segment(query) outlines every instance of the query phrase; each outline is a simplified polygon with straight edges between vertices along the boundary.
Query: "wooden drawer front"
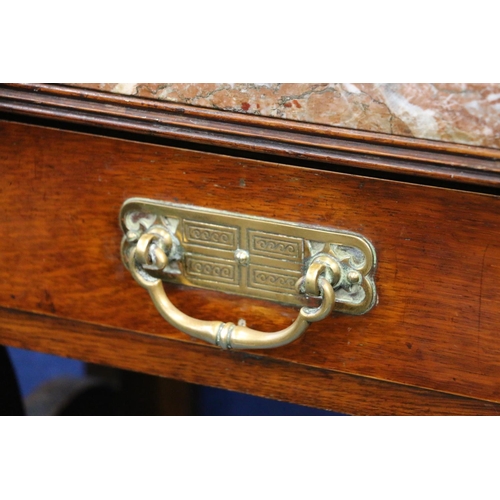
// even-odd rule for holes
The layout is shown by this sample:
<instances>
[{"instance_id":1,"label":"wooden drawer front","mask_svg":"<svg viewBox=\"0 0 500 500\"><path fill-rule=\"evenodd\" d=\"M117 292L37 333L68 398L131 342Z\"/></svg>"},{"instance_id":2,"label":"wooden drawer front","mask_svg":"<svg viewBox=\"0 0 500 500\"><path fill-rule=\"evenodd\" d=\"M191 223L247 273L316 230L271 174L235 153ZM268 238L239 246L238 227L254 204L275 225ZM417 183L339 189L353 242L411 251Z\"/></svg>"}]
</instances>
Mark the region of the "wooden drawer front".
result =
<instances>
[{"instance_id":1,"label":"wooden drawer front","mask_svg":"<svg viewBox=\"0 0 500 500\"><path fill-rule=\"evenodd\" d=\"M303 338L288 346L252 354L252 363L272 360L293 363L298 371L315 368L492 401L500 401L500 350L497 331L500 318L500 199L493 196L349 175L113 139L1 121L0 168L2 173L0 201L3 215L1 235L0 305L5 308L84 322L95 328L108 327L138 333L145 339L157 336L171 347L174 340L181 356L175 362L182 371L182 351L191 344L209 354L212 365L220 360L221 371L228 358L244 360L244 355L219 351L172 329L158 314L145 291L136 284L120 260L121 231L117 218L123 201L132 197L142 197L356 232L373 242L379 260L375 276L379 302L366 316L335 315L311 326ZM201 319L234 321L244 317L250 327L266 331L284 328L295 318L298 310L268 302L166 284L171 301L187 314ZM43 349L43 339L37 342L5 334L5 342ZM66 354L85 359L93 358L79 347L67 346ZM85 347L98 358L99 344ZM64 333L51 342L65 343ZM224 376L218 385L231 387ZM119 365L119 347L114 354ZM147 365L135 367L148 372ZM195 380L204 383L202 375Z\"/></svg>"}]
</instances>

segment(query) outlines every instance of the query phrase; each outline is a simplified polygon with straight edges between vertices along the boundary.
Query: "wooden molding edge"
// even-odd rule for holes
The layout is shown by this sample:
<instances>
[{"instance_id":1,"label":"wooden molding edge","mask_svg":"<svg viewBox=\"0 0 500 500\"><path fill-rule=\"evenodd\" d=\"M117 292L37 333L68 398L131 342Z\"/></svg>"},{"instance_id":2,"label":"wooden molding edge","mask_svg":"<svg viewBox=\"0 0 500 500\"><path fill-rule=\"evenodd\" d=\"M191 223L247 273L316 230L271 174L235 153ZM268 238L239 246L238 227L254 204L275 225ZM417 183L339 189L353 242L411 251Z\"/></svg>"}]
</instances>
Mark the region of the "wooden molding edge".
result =
<instances>
[{"instance_id":1,"label":"wooden molding edge","mask_svg":"<svg viewBox=\"0 0 500 500\"><path fill-rule=\"evenodd\" d=\"M202 344L196 344L82 322L0 307L0 344L36 350L86 361L190 382L233 390L284 401L294 402L298 399L305 405L351 414L366 415L500 415L500 404L461 396L354 375L296 364L236 351L224 351Z\"/></svg>"},{"instance_id":2,"label":"wooden molding edge","mask_svg":"<svg viewBox=\"0 0 500 500\"><path fill-rule=\"evenodd\" d=\"M329 164L332 169L337 165L357 169L432 179L447 182L494 187L500 187L500 150L435 141L414 139L379 133L368 132L216 110L59 85L45 84L1 84L0 89L0 110L11 113L92 126L151 136L240 150Z\"/></svg>"}]
</instances>

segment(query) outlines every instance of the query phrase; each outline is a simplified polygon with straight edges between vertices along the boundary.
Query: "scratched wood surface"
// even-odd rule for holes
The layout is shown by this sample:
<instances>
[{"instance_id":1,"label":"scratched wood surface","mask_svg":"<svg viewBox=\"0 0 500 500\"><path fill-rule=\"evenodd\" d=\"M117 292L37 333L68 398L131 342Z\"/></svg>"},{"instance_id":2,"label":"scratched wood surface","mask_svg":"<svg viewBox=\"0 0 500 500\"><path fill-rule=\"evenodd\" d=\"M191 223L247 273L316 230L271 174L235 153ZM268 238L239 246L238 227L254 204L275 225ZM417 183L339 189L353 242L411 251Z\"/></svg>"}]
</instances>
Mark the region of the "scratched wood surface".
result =
<instances>
[{"instance_id":1,"label":"scratched wood surface","mask_svg":"<svg viewBox=\"0 0 500 500\"><path fill-rule=\"evenodd\" d=\"M89 361L103 359L120 367L120 335L122 330L137 332L151 350L177 344L180 352L173 364L179 368L188 363L198 383L203 383L206 365L191 366L193 356L181 354L184 346L210 352L209 361L242 355L223 353L175 331L159 317L146 292L136 284L121 263L119 252L121 234L117 219L121 204L129 197L139 196L358 232L374 243L379 261L376 280L380 303L364 317L336 315L311 326L304 337L291 345L270 351L252 351L252 363L281 362L300 371L312 369L324 374L354 376L369 381L396 382L398 389L407 385L409 393L416 388L500 402L500 349L497 338L500 309L500 199L494 196L335 173L160 146L125 141L1 121L0 164L0 206L4 215L0 230L0 307L8 309L117 329L114 353L103 355L98 335L89 333L89 343L72 344L74 338L60 330L51 335L51 331L16 337L6 325L0 339L7 343L59 352ZM262 301L167 285L168 296L183 311L198 318L231 321L245 318L250 327L269 331L287 326L298 311ZM235 388L227 379L235 376L222 361L206 379L206 383ZM289 386L285 399L325 407L303 395L306 389ZM251 371L258 380L246 390L273 398L277 388L257 391L259 370ZM135 365L128 358L126 368L149 371L146 359L139 356ZM345 410L340 402L334 406L335 394L329 394L331 409ZM329 391L330 378L324 375L322 392ZM124 349L128 357L134 356L130 346ZM311 383L310 391L320 390Z\"/></svg>"}]
</instances>

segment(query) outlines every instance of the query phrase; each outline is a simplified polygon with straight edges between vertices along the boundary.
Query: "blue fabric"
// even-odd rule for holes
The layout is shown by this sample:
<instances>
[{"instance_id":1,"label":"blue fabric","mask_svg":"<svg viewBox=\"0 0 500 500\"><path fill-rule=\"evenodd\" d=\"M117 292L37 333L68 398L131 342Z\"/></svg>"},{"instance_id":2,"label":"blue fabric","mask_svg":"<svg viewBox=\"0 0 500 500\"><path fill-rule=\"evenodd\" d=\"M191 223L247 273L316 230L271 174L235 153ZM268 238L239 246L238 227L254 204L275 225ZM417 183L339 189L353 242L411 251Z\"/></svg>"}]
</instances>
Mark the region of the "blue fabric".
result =
<instances>
[{"instance_id":1,"label":"blue fabric","mask_svg":"<svg viewBox=\"0 0 500 500\"><path fill-rule=\"evenodd\" d=\"M27 396L42 383L54 378L62 376L66 376L83 377L85 372L83 363L76 360L15 348L8 347L7 349L18 380L20 390L23 397Z\"/></svg>"}]
</instances>

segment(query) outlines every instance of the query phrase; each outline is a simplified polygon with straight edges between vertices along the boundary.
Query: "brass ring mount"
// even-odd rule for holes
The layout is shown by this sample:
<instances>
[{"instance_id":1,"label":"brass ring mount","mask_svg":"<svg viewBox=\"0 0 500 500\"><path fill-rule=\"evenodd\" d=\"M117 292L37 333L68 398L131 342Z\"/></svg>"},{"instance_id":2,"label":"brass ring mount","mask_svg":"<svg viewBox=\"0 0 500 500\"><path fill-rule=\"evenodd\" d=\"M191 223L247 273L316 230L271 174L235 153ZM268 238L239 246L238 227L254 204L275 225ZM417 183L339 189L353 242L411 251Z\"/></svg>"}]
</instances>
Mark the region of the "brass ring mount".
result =
<instances>
[{"instance_id":1,"label":"brass ring mount","mask_svg":"<svg viewBox=\"0 0 500 500\"><path fill-rule=\"evenodd\" d=\"M360 235L343 231L307 226L197 207L133 198L123 204L120 216L124 237L122 241L122 260L138 283L147 290L160 314L176 328L185 333L226 349L265 349L279 347L294 341L313 323L328 317L333 310L358 315L368 312L377 301L373 275L376 263L376 254L370 242ZM168 298L163 287L163 281L277 302L282 304L301 307L295 320L290 326L280 331L267 333L251 329L245 325L219 321L205 321L190 317L175 307ZM318 307L310 307L310 296L319 302Z\"/></svg>"},{"instance_id":2,"label":"brass ring mount","mask_svg":"<svg viewBox=\"0 0 500 500\"><path fill-rule=\"evenodd\" d=\"M167 296L161 280L153 277L144 269L143 264L152 262L152 256L156 255L157 262L167 265L168 259L159 247L153 247L155 239L151 234L145 234L140 237L136 247L130 254L129 268L135 280L148 291L154 304L161 315L174 327L191 336L226 349L268 349L282 346L292 342L302 335L311 323L321 320L330 315L335 301L335 293L329 281L322 276L318 276L318 293L321 297L321 303L317 308L302 307L296 320L288 327L277 332L270 333L257 331L245 326L219 321L205 321L190 317L174 306Z\"/></svg>"}]
</instances>

